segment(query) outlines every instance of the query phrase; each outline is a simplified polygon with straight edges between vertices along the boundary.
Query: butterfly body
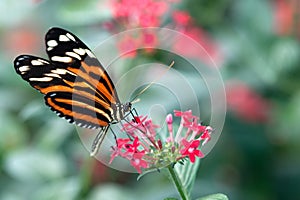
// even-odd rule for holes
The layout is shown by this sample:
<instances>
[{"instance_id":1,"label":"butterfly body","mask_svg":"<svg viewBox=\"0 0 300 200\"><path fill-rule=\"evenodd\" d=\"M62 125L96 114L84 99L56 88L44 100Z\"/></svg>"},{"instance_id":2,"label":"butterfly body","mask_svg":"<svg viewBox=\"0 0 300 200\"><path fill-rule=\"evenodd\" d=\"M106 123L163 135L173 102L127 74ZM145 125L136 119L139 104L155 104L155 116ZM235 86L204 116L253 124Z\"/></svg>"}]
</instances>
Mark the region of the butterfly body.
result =
<instances>
[{"instance_id":1,"label":"butterfly body","mask_svg":"<svg viewBox=\"0 0 300 200\"><path fill-rule=\"evenodd\" d=\"M61 28L50 28L45 37L46 51L50 60L30 55L20 55L14 61L14 66L16 71L25 81L29 82L31 86L40 91L44 95L45 103L60 117L64 118L69 122L85 128L89 128L94 129L99 128L106 133L110 124L123 120L127 113L131 111L131 102L123 104L120 102L113 83L106 71L89 48L78 38L73 34Z\"/></svg>"}]
</instances>

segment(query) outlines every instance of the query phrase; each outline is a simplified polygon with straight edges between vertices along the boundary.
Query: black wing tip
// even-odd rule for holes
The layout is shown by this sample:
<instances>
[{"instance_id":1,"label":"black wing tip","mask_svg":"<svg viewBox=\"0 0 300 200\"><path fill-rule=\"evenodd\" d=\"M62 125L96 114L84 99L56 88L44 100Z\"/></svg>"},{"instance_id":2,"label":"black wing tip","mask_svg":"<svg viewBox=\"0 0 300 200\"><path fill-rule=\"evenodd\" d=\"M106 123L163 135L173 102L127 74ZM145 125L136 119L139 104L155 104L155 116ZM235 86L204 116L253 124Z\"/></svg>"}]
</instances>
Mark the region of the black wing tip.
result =
<instances>
[{"instance_id":1,"label":"black wing tip","mask_svg":"<svg viewBox=\"0 0 300 200\"><path fill-rule=\"evenodd\" d=\"M59 27L57 27L53 26L55 27L50 27L48 31L46 32L60 31L62 31L69 32L63 28Z\"/></svg>"},{"instance_id":2,"label":"black wing tip","mask_svg":"<svg viewBox=\"0 0 300 200\"><path fill-rule=\"evenodd\" d=\"M46 41L47 40L53 36L54 35L58 35L63 34L70 33L69 31L63 28L59 27L51 27L47 32L45 36Z\"/></svg>"},{"instance_id":3,"label":"black wing tip","mask_svg":"<svg viewBox=\"0 0 300 200\"><path fill-rule=\"evenodd\" d=\"M17 73L19 73L19 68L24 65L26 65L29 60L32 60L30 59L34 56L28 55L22 54L24 55L20 55L15 58L13 62L14 63L14 67Z\"/></svg>"},{"instance_id":4,"label":"black wing tip","mask_svg":"<svg viewBox=\"0 0 300 200\"><path fill-rule=\"evenodd\" d=\"M18 67L25 64L28 64L28 62L34 59L44 59L36 56L24 54L21 55L17 56L14 60L13 62L15 67Z\"/></svg>"}]
</instances>

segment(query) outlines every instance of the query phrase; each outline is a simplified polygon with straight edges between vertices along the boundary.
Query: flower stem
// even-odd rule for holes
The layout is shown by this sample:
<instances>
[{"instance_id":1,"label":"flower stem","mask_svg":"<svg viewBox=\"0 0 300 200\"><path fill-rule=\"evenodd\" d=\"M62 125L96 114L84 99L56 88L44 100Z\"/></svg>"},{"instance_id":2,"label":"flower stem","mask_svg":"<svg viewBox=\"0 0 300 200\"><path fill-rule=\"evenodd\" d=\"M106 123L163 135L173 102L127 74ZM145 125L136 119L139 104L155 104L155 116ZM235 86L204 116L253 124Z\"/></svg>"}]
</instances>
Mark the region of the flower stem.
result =
<instances>
[{"instance_id":1,"label":"flower stem","mask_svg":"<svg viewBox=\"0 0 300 200\"><path fill-rule=\"evenodd\" d=\"M168 170L173 181L176 187L176 188L180 195L182 199L183 200L189 200L189 197L182 185L182 184L175 171L174 172L174 168L173 165L169 165L168 168Z\"/></svg>"}]
</instances>

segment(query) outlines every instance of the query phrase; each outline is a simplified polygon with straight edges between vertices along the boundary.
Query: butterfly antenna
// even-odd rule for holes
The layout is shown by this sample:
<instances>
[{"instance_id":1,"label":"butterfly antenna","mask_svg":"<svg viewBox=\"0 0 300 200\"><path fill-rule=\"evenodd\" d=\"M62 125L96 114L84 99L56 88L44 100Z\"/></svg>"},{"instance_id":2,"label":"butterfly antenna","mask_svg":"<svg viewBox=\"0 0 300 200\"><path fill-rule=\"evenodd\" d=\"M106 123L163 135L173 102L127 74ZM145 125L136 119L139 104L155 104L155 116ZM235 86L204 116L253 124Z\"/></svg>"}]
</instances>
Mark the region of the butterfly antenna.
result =
<instances>
[{"instance_id":1,"label":"butterfly antenna","mask_svg":"<svg viewBox=\"0 0 300 200\"><path fill-rule=\"evenodd\" d=\"M135 99L142 94L149 88L159 79L173 66L175 62L173 60L169 66L168 66L167 70L155 79L150 83L143 89L132 99L131 103L135 103L139 101L139 99Z\"/></svg>"}]
</instances>

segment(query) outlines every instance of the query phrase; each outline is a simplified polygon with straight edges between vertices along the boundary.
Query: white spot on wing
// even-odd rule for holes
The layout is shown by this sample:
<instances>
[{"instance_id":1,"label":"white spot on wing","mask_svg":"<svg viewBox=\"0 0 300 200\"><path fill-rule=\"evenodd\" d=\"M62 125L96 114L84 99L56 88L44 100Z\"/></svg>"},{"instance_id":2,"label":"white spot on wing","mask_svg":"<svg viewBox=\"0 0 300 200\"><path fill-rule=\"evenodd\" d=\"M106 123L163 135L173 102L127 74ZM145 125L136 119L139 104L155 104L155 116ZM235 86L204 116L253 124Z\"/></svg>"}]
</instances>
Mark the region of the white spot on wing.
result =
<instances>
[{"instance_id":1,"label":"white spot on wing","mask_svg":"<svg viewBox=\"0 0 300 200\"><path fill-rule=\"evenodd\" d=\"M66 36L75 42L76 41L74 37L69 33L67 33Z\"/></svg>"},{"instance_id":2,"label":"white spot on wing","mask_svg":"<svg viewBox=\"0 0 300 200\"><path fill-rule=\"evenodd\" d=\"M66 57L55 56L51 57L52 62L53 61L56 61L61 62L68 63L72 62L72 58L70 57Z\"/></svg>"},{"instance_id":3,"label":"white spot on wing","mask_svg":"<svg viewBox=\"0 0 300 200\"><path fill-rule=\"evenodd\" d=\"M54 47L58 45L57 41L55 40L49 40L47 43L48 46L50 47Z\"/></svg>"},{"instance_id":4,"label":"white spot on wing","mask_svg":"<svg viewBox=\"0 0 300 200\"><path fill-rule=\"evenodd\" d=\"M32 59L31 64L35 66L36 65L43 65L44 63L39 60L33 60Z\"/></svg>"},{"instance_id":5,"label":"white spot on wing","mask_svg":"<svg viewBox=\"0 0 300 200\"><path fill-rule=\"evenodd\" d=\"M20 72L24 72L29 70L30 69L29 66L22 66L18 68Z\"/></svg>"},{"instance_id":6,"label":"white spot on wing","mask_svg":"<svg viewBox=\"0 0 300 200\"><path fill-rule=\"evenodd\" d=\"M51 51L53 48L54 47L49 47L48 46L47 51Z\"/></svg>"},{"instance_id":7,"label":"white spot on wing","mask_svg":"<svg viewBox=\"0 0 300 200\"><path fill-rule=\"evenodd\" d=\"M43 77L41 78L29 78L30 81L35 81L44 82L48 82L52 80L54 78L50 77Z\"/></svg>"},{"instance_id":8,"label":"white spot on wing","mask_svg":"<svg viewBox=\"0 0 300 200\"><path fill-rule=\"evenodd\" d=\"M57 74L53 73L46 73L45 75L51 77L55 77L60 78L62 77Z\"/></svg>"},{"instance_id":9,"label":"white spot on wing","mask_svg":"<svg viewBox=\"0 0 300 200\"><path fill-rule=\"evenodd\" d=\"M70 39L65 35L60 35L59 37L59 41L63 42L64 41L70 41Z\"/></svg>"},{"instance_id":10,"label":"white spot on wing","mask_svg":"<svg viewBox=\"0 0 300 200\"><path fill-rule=\"evenodd\" d=\"M88 55L89 56L93 58L96 58L94 54L88 49L85 49L85 50Z\"/></svg>"},{"instance_id":11,"label":"white spot on wing","mask_svg":"<svg viewBox=\"0 0 300 200\"><path fill-rule=\"evenodd\" d=\"M65 54L72 57L77 58L79 60L81 60L81 57L77 54L73 52L66 52Z\"/></svg>"},{"instance_id":12,"label":"white spot on wing","mask_svg":"<svg viewBox=\"0 0 300 200\"><path fill-rule=\"evenodd\" d=\"M58 68L54 70L51 70L52 73L59 74L63 74L61 75L69 73L70 74L74 76L76 76L76 74L73 74L75 73L69 71L65 69L62 69Z\"/></svg>"},{"instance_id":13,"label":"white spot on wing","mask_svg":"<svg viewBox=\"0 0 300 200\"><path fill-rule=\"evenodd\" d=\"M46 64L48 64L50 63L46 61L41 59L38 59L38 61Z\"/></svg>"},{"instance_id":14,"label":"white spot on wing","mask_svg":"<svg viewBox=\"0 0 300 200\"><path fill-rule=\"evenodd\" d=\"M86 51L84 49L80 48L78 49L73 49L74 52L82 56L83 55L85 55Z\"/></svg>"}]
</instances>

